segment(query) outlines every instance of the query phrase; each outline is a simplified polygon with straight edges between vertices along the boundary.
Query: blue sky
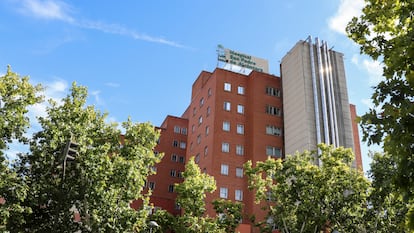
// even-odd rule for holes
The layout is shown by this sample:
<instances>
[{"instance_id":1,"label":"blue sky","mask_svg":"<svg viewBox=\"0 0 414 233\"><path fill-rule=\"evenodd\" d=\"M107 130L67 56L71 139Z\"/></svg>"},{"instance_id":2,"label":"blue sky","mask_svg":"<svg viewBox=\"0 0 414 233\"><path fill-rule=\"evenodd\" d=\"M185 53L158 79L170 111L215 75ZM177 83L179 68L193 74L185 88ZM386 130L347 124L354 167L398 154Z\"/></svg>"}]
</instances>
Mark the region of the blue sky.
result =
<instances>
[{"instance_id":1,"label":"blue sky","mask_svg":"<svg viewBox=\"0 0 414 233\"><path fill-rule=\"evenodd\" d=\"M377 83L381 76L381 65L359 54L359 47L346 37L344 27L351 17L359 15L363 5L363 0L320 0L316 1L294 0L285 1L265 0L249 1L245 0L207 1L184 0L180 1L86 0L2 0L0 4L0 74L5 74L7 65L11 65L14 72L30 76L32 82L46 86L45 95L49 98L59 99L67 94L73 81L88 87L90 98L88 103L109 114L109 120L119 122L124 121L130 116L133 121L148 122L159 126L167 115L180 116L189 104L192 84L202 70L213 71L217 64L216 47L219 43L228 48L269 60L270 73L279 75L279 61L298 40L305 39L310 35L326 41L337 51L344 53L350 103L356 104L358 115L365 113L370 105L371 87ZM44 115L45 105L37 105L31 109L32 116ZM372 149L362 144L365 171L368 166L369 160L366 155Z\"/></svg>"}]
</instances>

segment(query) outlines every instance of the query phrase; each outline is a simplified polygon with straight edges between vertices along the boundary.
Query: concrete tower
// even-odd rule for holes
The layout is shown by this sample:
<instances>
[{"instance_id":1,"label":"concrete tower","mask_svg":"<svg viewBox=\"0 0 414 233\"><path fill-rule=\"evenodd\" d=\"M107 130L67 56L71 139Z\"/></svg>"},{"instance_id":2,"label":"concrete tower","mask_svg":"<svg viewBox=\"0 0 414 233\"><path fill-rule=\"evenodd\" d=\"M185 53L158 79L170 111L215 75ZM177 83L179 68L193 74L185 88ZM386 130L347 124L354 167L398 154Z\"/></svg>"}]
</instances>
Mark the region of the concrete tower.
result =
<instances>
[{"instance_id":1,"label":"concrete tower","mask_svg":"<svg viewBox=\"0 0 414 233\"><path fill-rule=\"evenodd\" d=\"M299 41L283 58L281 64L281 72L283 91L284 121L285 150L286 154L293 154L297 151L310 150L315 150L318 143L332 144L337 147L342 146L347 148L351 148L355 151L360 153L359 150L355 150L354 139L353 124L357 124L351 119L350 106L348 98L343 58L343 54L329 49L326 42L320 42L318 38L313 42L311 36L305 41Z\"/></svg>"}]
</instances>

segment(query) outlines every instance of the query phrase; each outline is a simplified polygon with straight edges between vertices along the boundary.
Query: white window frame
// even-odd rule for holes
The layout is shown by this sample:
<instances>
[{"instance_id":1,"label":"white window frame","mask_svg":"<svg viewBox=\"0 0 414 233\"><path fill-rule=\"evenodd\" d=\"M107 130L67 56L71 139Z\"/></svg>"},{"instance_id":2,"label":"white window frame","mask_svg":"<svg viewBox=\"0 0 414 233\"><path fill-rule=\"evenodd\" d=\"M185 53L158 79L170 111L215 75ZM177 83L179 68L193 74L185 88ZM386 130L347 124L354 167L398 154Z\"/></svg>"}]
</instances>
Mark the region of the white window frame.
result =
<instances>
[{"instance_id":1,"label":"white window frame","mask_svg":"<svg viewBox=\"0 0 414 233\"><path fill-rule=\"evenodd\" d=\"M220 198L227 199L228 197L228 188L224 187L220 187Z\"/></svg>"},{"instance_id":2,"label":"white window frame","mask_svg":"<svg viewBox=\"0 0 414 233\"><path fill-rule=\"evenodd\" d=\"M282 152L281 148L272 146L266 146L266 155L277 158L281 158L282 156Z\"/></svg>"},{"instance_id":3,"label":"white window frame","mask_svg":"<svg viewBox=\"0 0 414 233\"><path fill-rule=\"evenodd\" d=\"M169 193L174 192L174 185L172 185L170 184L168 188L168 192L171 192Z\"/></svg>"},{"instance_id":4,"label":"white window frame","mask_svg":"<svg viewBox=\"0 0 414 233\"><path fill-rule=\"evenodd\" d=\"M274 126L270 125L267 125L266 128L266 134L271 135L277 136L281 136L282 134L282 129L279 127Z\"/></svg>"},{"instance_id":5,"label":"white window frame","mask_svg":"<svg viewBox=\"0 0 414 233\"><path fill-rule=\"evenodd\" d=\"M242 145L236 145L236 155L242 155L240 156L244 155L244 146Z\"/></svg>"},{"instance_id":6,"label":"white window frame","mask_svg":"<svg viewBox=\"0 0 414 233\"><path fill-rule=\"evenodd\" d=\"M223 131L229 132L230 130L230 126L231 128L230 123L229 121L223 121L223 128L222 126Z\"/></svg>"},{"instance_id":7,"label":"white window frame","mask_svg":"<svg viewBox=\"0 0 414 233\"><path fill-rule=\"evenodd\" d=\"M186 142L182 141L180 143L180 148L182 149L186 149Z\"/></svg>"},{"instance_id":8,"label":"white window frame","mask_svg":"<svg viewBox=\"0 0 414 233\"><path fill-rule=\"evenodd\" d=\"M174 133L180 133L181 128L178 126L174 126Z\"/></svg>"},{"instance_id":9,"label":"white window frame","mask_svg":"<svg viewBox=\"0 0 414 233\"><path fill-rule=\"evenodd\" d=\"M243 177L243 172L244 174L243 168L239 167L236 167L236 177L241 178Z\"/></svg>"},{"instance_id":10,"label":"white window frame","mask_svg":"<svg viewBox=\"0 0 414 233\"><path fill-rule=\"evenodd\" d=\"M229 83L225 82L224 85L224 91L232 92L231 91L231 83Z\"/></svg>"},{"instance_id":11,"label":"white window frame","mask_svg":"<svg viewBox=\"0 0 414 233\"><path fill-rule=\"evenodd\" d=\"M221 174L224 175L228 175L229 173L229 165L225 164L221 164Z\"/></svg>"},{"instance_id":12,"label":"white window frame","mask_svg":"<svg viewBox=\"0 0 414 233\"><path fill-rule=\"evenodd\" d=\"M244 114L244 105L238 104L237 107L237 113L242 114Z\"/></svg>"},{"instance_id":13,"label":"white window frame","mask_svg":"<svg viewBox=\"0 0 414 233\"><path fill-rule=\"evenodd\" d=\"M237 134L244 134L244 125L242 124L237 124Z\"/></svg>"},{"instance_id":14,"label":"white window frame","mask_svg":"<svg viewBox=\"0 0 414 233\"><path fill-rule=\"evenodd\" d=\"M242 201L243 199L243 191L238 189L236 189L235 192L235 200L238 201Z\"/></svg>"},{"instance_id":15,"label":"white window frame","mask_svg":"<svg viewBox=\"0 0 414 233\"><path fill-rule=\"evenodd\" d=\"M245 93L245 88L242 86L238 86L238 90L237 93L241 95L244 95Z\"/></svg>"},{"instance_id":16,"label":"white window frame","mask_svg":"<svg viewBox=\"0 0 414 233\"><path fill-rule=\"evenodd\" d=\"M187 135L187 128L183 127L185 128L181 128L181 134L186 135Z\"/></svg>"},{"instance_id":17,"label":"white window frame","mask_svg":"<svg viewBox=\"0 0 414 233\"><path fill-rule=\"evenodd\" d=\"M223 109L226 111L231 111L231 102L225 101L224 100Z\"/></svg>"},{"instance_id":18,"label":"white window frame","mask_svg":"<svg viewBox=\"0 0 414 233\"><path fill-rule=\"evenodd\" d=\"M225 142L222 142L222 152L227 153L231 152L230 151L230 147L229 143Z\"/></svg>"}]
</instances>

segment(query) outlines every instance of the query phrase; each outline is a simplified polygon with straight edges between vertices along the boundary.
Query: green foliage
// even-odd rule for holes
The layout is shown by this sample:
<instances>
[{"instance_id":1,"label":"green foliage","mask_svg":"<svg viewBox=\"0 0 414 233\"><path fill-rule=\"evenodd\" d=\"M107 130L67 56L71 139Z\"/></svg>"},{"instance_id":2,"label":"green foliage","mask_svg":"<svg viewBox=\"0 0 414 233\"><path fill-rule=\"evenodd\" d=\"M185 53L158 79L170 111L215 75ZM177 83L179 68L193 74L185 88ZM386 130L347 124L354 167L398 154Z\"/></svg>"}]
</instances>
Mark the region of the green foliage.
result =
<instances>
[{"instance_id":1,"label":"green foliage","mask_svg":"<svg viewBox=\"0 0 414 233\"><path fill-rule=\"evenodd\" d=\"M216 184L214 178L206 174L201 172L199 167L194 161L194 157L191 157L187 163L185 167L185 171L183 173L184 182L175 185L175 190L177 193L177 203L185 212L185 214L197 217L202 217L205 212L205 200L207 192L212 193L216 188Z\"/></svg>"},{"instance_id":2,"label":"green foliage","mask_svg":"<svg viewBox=\"0 0 414 233\"><path fill-rule=\"evenodd\" d=\"M407 212L407 206L401 194L397 189L393 181L393 175L396 171L397 167L394 157L388 154L374 153L376 154L371 155L373 160L371 164L370 177L372 179L371 190L369 197L369 205L367 215L365 216L367 232L377 233L400 232L407 232L405 228L405 215Z\"/></svg>"},{"instance_id":3,"label":"green foliage","mask_svg":"<svg viewBox=\"0 0 414 233\"><path fill-rule=\"evenodd\" d=\"M10 166L4 155L4 150L8 149L8 144L15 140L25 143L26 141L24 134L29 126L29 120L26 115L29 106L39 103L43 98L38 94L42 89L40 85L33 86L29 82L29 77L22 77L12 71L8 65L6 74L0 77L0 196L2 204L0 204L0 231L4 231L5 226L8 224L10 215L20 215L26 212L30 212L30 208L22 207L21 203L26 197L28 188L24 181ZM22 223L22 217L18 220Z\"/></svg>"},{"instance_id":4,"label":"green foliage","mask_svg":"<svg viewBox=\"0 0 414 233\"><path fill-rule=\"evenodd\" d=\"M371 99L375 106L360 118L363 132L363 140L369 143L382 144L385 152L392 155L397 165L397 171L393 174L395 183L409 201L414 202L414 146L414 95L414 29L413 17L414 1L387 0L381 1L367 0L361 16L353 18L347 27L348 36L361 46L361 53L366 54L376 60L381 60L384 65L383 75L386 79L380 82L375 88ZM414 225L414 219L409 219L413 221L410 225Z\"/></svg>"},{"instance_id":5,"label":"green foliage","mask_svg":"<svg viewBox=\"0 0 414 233\"><path fill-rule=\"evenodd\" d=\"M25 178L29 189L24 205L29 207L34 211L24 215L24 223L18 224L19 216L12 216L8 226L11 231L23 231L28 228L32 232L73 232L77 230L84 232L127 232L138 231L144 227L148 213L145 208L150 198L142 193L145 181L148 175L152 174L150 167L161 160L161 155L154 154L152 150L155 146L159 135L149 123L134 123L129 120L122 124L125 130L124 139L124 145L120 145L120 137L121 133L116 124L109 124L105 122L106 114L102 114L91 106L86 106L87 89L73 83L70 95L63 99L62 105L50 100L50 106L47 110L47 116L38 118L43 129L36 133L30 142L30 152L20 156L19 175ZM63 150L68 140L74 141L79 145L75 160L64 165L64 159ZM141 199L144 203L143 209L136 211L129 206L130 202L136 199ZM74 222L74 212L78 212L81 218L80 222Z\"/></svg>"},{"instance_id":6,"label":"green foliage","mask_svg":"<svg viewBox=\"0 0 414 233\"><path fill-rule=\"evenodd\" d=\"M243 207L242 203L238 202L233 202L229 200L219 199L217 199L213 201L213 205L215 210L218 215L217 219L216 219L218 224L220 228L225 229L225 232L235 232L236 229L240 223L242 219L242 207Z\"/></svg>"},{"instance_id":7,"label":"green foliage","mask_svg":"<svg viewBox=\"0 0 414 233\"><path fill-rule=\"evenodd\" d=\"M293 156L289 156L283 161L270 158L262 162L257 162L254 168L251 162L245 164L245 169L249 182L249 188L256 190L257 201L264 201L268 203L268 223L273 223L284 232L318 232L322 230L331 229L341 232L358 232L362 226L368 187L369 183L360 172L351 167L353 156L351 149L338 148L334 149L330 146L320 145L321 155L317 156L316 152L306 152ZM320 160L321 166L315 165L315 158Z\"/></svg>"},{"instance_id":8,"label":"green foliage","mask_svg":"<svg viewBox=\"0 0 414 233\"><path fill-rule=\"evenodd\" d=\"M39 85L34 86L29 83L29 77L23 77L11 71L11 67L8 66L6 74L0 78L0 135L1 139L0 142L0 155L3 155L2 150L7 149L7 143L11 143L14 138L20 141L25 141L23 134L29 126L29 120L26 114L28 111L28 106L33 105L40 102L44 98L38 94L43 88Z\"/></svg>"},{"instance_id":9,"label":"green foliage","mask_svg":"<svg viewBox=\"0 0 414 233\"><path fill-rule=\"evenodd\" d=\"M212 193L216 188L215 179L207 174L201 172L193 157L191 157L188 161L183 175L184 181L181 183L175 185L175 190L177 193L177 197L176 201L178 205L180 205L183 210L183 216L178 216L174 230L175 232L186 233L201 233L205 232L218 233L225 233L223 228L222 230L217 222L213 217L205 216L205 200L207 192Z\"/></svg>"}]
</instances>

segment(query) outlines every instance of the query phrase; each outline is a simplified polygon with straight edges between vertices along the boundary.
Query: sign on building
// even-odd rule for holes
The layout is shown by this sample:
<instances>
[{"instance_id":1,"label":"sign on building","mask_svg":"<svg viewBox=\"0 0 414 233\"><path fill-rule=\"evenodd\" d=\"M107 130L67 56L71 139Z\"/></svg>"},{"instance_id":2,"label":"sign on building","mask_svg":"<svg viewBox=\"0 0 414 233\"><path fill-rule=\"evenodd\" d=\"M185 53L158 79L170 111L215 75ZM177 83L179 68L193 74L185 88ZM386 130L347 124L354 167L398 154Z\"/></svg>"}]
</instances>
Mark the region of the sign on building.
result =
<instances>
[{"instance_id":1,"label":"sign on building","mask_svg":"<svg viewBox=\"0 0 414 233\"><path fill-rule=\"evenodd\" d=\"M218 50L217 48L218 56L218 61L219 61L235 65L253 70L266 73L269 73L268 62L267 60L242 53L232 50L225 48L221 45L218 45Z\"/></svg>"}]
</instances>

